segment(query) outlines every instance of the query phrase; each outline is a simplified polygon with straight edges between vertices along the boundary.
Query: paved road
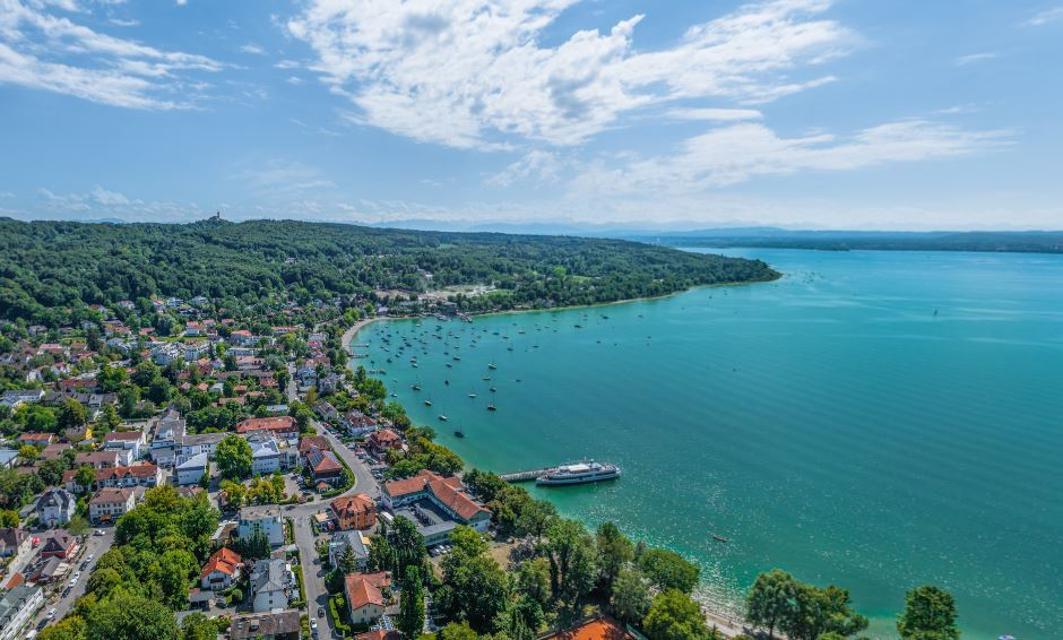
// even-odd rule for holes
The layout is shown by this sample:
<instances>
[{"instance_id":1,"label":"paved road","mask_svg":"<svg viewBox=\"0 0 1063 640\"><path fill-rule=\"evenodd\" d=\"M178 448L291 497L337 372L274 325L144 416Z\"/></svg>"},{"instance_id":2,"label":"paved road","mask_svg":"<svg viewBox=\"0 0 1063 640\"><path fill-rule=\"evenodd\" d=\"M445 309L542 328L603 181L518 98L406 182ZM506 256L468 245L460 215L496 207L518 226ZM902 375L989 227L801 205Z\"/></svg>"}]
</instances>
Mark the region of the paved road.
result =
<instances>
[{"instance_id":1,"label":"paved road","mask_svg":"<svg viewBox=\"0 0 1063 640\"><path fill-rule=\"evenodd\" d=\"M325 572L322 564L317 561L318 556L315 544L317 539L310 524L310 516L325 508L327 501L315 501L297 506L285 513L295 520L294 530L295 544L299 549L308 609L310 618L317 621L319 640L330 640L333 636L327 617L327 590L325 586ZM380 491L379 484L372 475L367 465L363 462L345 445L337 438L330 433L317 420L312 420L311 425L316 433L325 437L336 454L344 460L354 473L356 481L352 488L342 494L367 493L375 499L379 497ZM322 609L323 616L318 616L318 609Z\"/></svg>"},{"instance_id":2,"label":"paved road","mask_svg":"<svg viewBox=\"0 0 1063 640\"><path fill-rule=\"evenodd\" d=\"M64 596L60 596L59 601L54 601L49 597L33 622L35 628L47 619L47 613L52 607L56 608L57 612L53 620L57 621L61 619L69 612L77 598L84 594L89 576L102 555L111 548L114 538L114 527L104 528L105 536L89 535L85 540L78 557L65 581L56 585L57 592L61 594L66 588L67 582L73 575L74 571L80 571L81 575L75 586ZM81 566L89 555L93 555L94 559L83 568Z\"/></svg>"}]
</instances>

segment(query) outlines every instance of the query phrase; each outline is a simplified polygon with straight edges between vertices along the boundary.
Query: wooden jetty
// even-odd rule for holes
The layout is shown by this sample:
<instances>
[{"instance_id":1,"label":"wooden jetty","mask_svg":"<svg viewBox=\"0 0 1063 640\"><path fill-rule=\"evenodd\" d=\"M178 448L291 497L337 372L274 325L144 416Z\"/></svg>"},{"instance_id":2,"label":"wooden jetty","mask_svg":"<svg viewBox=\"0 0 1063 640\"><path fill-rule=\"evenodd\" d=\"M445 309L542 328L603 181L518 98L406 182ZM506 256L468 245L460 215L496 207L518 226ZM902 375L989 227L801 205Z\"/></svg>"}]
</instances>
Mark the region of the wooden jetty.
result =
<instances>
[{"instance_id":1,"label":"wooden jetty","mask_svg":"<svg viewBox=\"0 0 1063 640\"><path fill-rule=\"evenodd\" d=\"M549 467L544 468L529 470L506 474L502 474L498 477L507 482L514 483L526 482L535 480L552 469Z\"/></svg>"}]
</instances>

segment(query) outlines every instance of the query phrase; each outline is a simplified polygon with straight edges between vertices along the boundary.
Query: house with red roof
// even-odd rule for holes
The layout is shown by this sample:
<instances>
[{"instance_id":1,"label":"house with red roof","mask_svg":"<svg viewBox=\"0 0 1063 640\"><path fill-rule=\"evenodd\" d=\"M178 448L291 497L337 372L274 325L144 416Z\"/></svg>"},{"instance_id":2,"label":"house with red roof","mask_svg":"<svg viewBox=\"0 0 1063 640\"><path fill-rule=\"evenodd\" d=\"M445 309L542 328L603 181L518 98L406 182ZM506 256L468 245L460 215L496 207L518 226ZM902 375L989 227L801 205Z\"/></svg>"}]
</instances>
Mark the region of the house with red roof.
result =
<instances>
[{"instance_id":1,"label":"house with red roof","mask_svg":"<svg viewBox=\"0 0 1063 640\"><path fill-rule=\"evenodd\" d=\"M236 430L239 434L244 435L259 432L269 432L283 438L288 439L297 437L299 432L298 427L294 418L290 416L273 416L275 417L253 418L246 419L237 424Z\"/></svg>"},{"instance_id":2,"label":"house with red roof","mask_svg":"<svg viewBox=\"0 0 1063 640\"><path fill-rule=\"evenodd\" d=\"M367 447L378 454L383 454L390 450L401 450L403 446L402 438L393 430L384 428L374 431L367 437Z\"/></svg>"},{"instance_id":3,"label":"house with red roof","mask_svg":"<svg viewBox=\"0 0 1063 640\"><path fill-rule=\"evenodd\" d=\"M567 629L554 632L540 637L539 640L636 640L636 636L628 631L617 621L607 616L597 616L592 618L586 619Z\"/></svg>"},{"instance_id":4,"label":"house with red roof","mask_svg":"<svg viewBox=\"0 0 1063 640\"><path fill-rule=\"evenodd\" d=\"M240 574L244 564L240 555L228 548L222 547L212 554L201 570L200 579L200 587L204 590L216 591L227 589L239 580Z\"/></svg>"},{"instance_id":5,"label":"house with red roof","mask_svg":"<svg viewBox=\"0 0 1063 640\"><path fill-rule=\"evenodd\" d=\"M114 522L122 515L133 509L135 505L135 495L132 489L126 488L109 487L100 489L89 501L89 520L95 524L106 522Z\"/></svg>"},{"instance_id":6,"label":"house with red roof","mask_svg":"<svg viewBox=\"0 0 1063 640\"><path fill-rule=\"evenodd\" d=\"M352 623L357 625L370 624L380 619L384 612L387 603L381 590L391 586L391 579L388 571L371 574L354 573L345 577L344 591L348 605Z\"/></svg>"},{"instance_id":7,"label":"house with red roof","mask_svg":"<svg viewBox=\"0 0 1063 640\"><path fill-rule=\"evenodd\" d=\"M334 485L342 481L344 474L344 468L332 451L323 451L319 449L314 449L306 456L307 464L311 470L315 481L319 483L323 482Z\"/></svg>"},{"instance_id":8,"label":"house with red roof","mask_svg":"<svg viewBox=\"0 0 1063 640\"><path fill-rule=\"evenodd\" d=\"M338 497L331 502L330 507L336 518L340 530L355 529L368 529L376 524L376 504L370 496L364 493L358 493L353 495Z\"/></svg>"},{"instance_id":9,"label":"house with red roof","mask_svg":"<svg viewBox=\"0 0 1063 640\"><path fill-rule=\"evenodd\" d=\"M385 483L382 493L382 500L387 509L392 510L424 500L429 500L456 522L473 527L479 531L487 531L492 513L465 493L461 480L457 476L443 477L425 468L415 476Z\"/></svg>"}]
</instances>

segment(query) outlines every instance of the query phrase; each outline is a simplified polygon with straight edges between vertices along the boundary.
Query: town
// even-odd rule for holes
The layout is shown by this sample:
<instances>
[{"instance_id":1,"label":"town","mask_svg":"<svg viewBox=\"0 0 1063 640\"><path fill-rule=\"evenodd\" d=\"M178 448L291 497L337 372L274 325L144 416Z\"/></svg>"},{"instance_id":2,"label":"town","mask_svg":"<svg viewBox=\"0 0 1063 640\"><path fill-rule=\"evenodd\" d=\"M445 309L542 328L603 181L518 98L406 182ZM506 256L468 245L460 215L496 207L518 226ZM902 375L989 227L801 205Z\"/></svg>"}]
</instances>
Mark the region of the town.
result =
<instances>
[{"instance_id":1,"label":"town","mask_svg":"<svg viewBox=\"0 0 1063 640\"><path fill-rule=\"evenodd\" d=\"M145 299L93 306L75 326L3 324L1 364L5 386L0 413L6 444L0 451L0 554L3 558L0 638L74 638L109 603L126 601L126 612L148 602L122 591L128 579L152 596L188 638L359 638L373 640L433 634L440 638L486 637L489 628L502 637L633 638L637 632L625 626L647 614L650 584L641 578L633 585L634 601L610 612L584 606L596 579L572 569L559 577L533 548L549 541L585 554L594 543L581 527L554 533L554 509L490 474L463 471L462 459L434 441L432 431L412 425L399 404L388 401L384 384L349 364L344 330L362 320L388 314L386 297L258 305L229 316L225 307L202 296L190 299ZM446 299L398 300L403 313L433 313L442 319L462 317ZM468 602L509 581L502 567L514 570L522 592L514 602ZM661 575L680 569L688 593L697 569L657 549ZM561 614L547 617L554 595L575 588ZM634 547L614 529L607 531L626 558ZM607 580L624 579L617 566ZM502 615L509 629L494 629Z\"/></svg>"}]
</instances>

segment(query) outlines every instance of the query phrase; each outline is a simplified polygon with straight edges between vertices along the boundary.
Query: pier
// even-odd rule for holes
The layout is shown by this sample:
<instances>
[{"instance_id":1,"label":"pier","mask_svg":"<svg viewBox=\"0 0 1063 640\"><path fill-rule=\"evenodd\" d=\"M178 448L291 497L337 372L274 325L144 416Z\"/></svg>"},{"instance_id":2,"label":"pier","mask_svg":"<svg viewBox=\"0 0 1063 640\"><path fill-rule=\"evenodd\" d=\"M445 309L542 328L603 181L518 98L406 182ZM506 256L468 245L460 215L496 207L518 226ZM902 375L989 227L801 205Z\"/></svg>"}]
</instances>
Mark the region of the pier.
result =
<instances>
[{"instance_id":1,"label":"pier","mask_svg":"<svg viewBox=\"0 0 1063 640\"><path fill-rule=\"evenodd\" d=\"M514 483L526 482L535 480L552 469L549 467L544 468L529 470L506 474L502 474L498 477L507 482Z\"/></svg>"}]
</instances>

